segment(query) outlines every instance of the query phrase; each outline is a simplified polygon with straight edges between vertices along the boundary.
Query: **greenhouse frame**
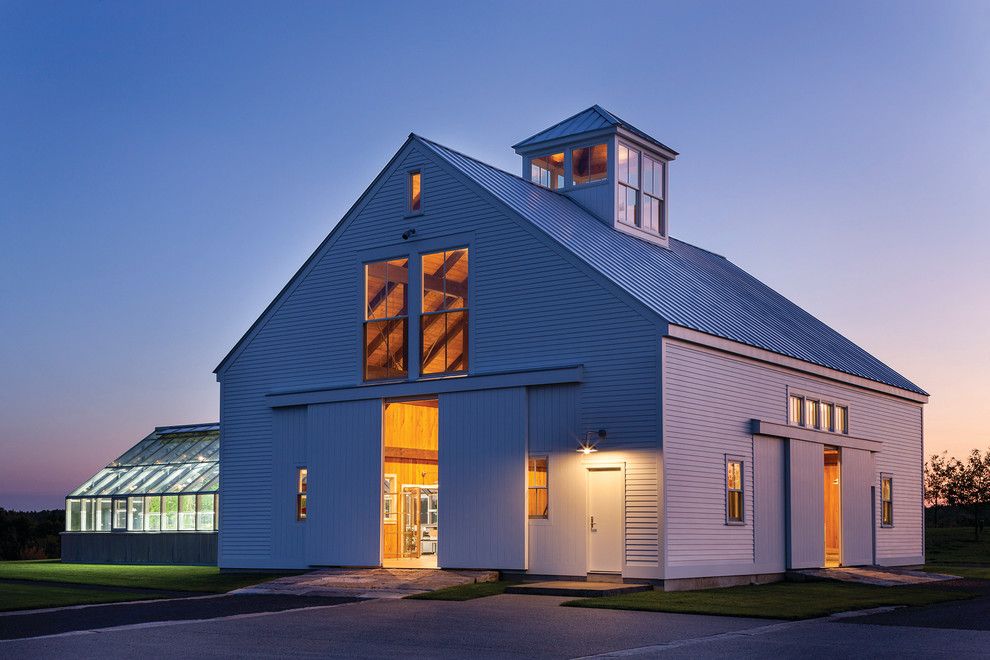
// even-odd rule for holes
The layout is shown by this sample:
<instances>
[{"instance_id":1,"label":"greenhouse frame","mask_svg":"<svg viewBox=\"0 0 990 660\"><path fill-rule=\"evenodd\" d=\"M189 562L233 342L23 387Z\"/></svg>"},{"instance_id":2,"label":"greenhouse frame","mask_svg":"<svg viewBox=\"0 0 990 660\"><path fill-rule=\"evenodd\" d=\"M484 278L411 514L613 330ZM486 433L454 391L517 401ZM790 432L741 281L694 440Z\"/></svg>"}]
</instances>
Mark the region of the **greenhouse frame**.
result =
<instances>
[{"instance_id":1,"label":"greenhouse frame","mask_svg":"<svg viewBox=\"0 0 990 660\"><path fill-rule=\"evenodd\" d=\"M220 431L218 423L159 427L68 495L66 499L66 529L62 536L62 561L96 563L150 563L215 564L217 547Z\"/></svg>"}]
</instances>

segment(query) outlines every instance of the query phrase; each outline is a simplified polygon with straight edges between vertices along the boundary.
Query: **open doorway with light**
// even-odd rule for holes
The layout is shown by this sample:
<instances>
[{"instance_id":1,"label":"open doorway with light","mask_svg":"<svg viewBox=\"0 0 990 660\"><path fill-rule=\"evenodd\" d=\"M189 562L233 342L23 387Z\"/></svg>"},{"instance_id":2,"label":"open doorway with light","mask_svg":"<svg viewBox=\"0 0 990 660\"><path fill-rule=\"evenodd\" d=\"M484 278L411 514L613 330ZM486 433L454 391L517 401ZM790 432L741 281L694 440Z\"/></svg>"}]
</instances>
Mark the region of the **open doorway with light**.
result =
<instances>
[{"instance_id":1,"label":"open doorway with light","mask_svg":"<svg viewBox=\"0 0 990 660\"><path fill-rule=\"evenodd\" d=\"M835 567L840 565L841 559L841 454L838 448L825 446L824 451L824 549L826 567Z\"/></svg>"},{"instance_id":2,"label":"open doorway with light","mask_svg":"<svg viewBox=\"0 0 990 660\"><path fill-rule=\"evenodd\" d=\"M383 511L382 533L383 545L383 567L436 568L439 539L438 480L438 403L436 399L391 401L385 403L383 417L383 471L382 475Z\"/></svg>"}]
</instances>

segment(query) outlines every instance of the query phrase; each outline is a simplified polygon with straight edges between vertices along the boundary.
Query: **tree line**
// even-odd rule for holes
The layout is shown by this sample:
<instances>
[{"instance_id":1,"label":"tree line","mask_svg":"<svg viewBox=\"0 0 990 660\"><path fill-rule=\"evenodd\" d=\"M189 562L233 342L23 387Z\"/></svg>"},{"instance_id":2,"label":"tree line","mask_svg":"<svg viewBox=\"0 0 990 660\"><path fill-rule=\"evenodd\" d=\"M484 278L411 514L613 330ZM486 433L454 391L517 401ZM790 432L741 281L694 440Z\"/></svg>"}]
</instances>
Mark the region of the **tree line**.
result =
<instances>
[{"instance_id":1,"label":"tree line","mask_svg":"<svg viewBox=\"0 0 990 660\"><path fill-rule=\"evenodd\" d=\"M939 511L947 509L962 509L972 514L976 538L980 537L985 523L982 516L986 506L990 505L990 448L983 454L976 448L963 460L948 456L947 452L932 455L925 464L924 478L925 484L925 504L933 513L935 527L939 526Z\"/></svg>"},{"instance_id":2,"label":"tree line","mask_svg":"<svg viewBox=\"0 0 990 660\"><path fill-rule=\"evenodd\" d=\"M6 510L0 506L0 560L33 559L60 558L60 532L64 530L65 520L65 510L51 510L27 512Z\"/></svg>"}]
</instances>

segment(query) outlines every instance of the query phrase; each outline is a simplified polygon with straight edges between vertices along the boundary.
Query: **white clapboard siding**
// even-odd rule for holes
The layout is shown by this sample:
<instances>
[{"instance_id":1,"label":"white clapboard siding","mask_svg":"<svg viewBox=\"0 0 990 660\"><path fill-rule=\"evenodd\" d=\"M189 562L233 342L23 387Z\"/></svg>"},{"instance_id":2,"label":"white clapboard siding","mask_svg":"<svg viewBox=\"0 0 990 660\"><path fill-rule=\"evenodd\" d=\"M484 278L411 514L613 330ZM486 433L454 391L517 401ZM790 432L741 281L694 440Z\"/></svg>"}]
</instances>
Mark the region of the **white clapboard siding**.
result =
<instances>
[{"instance_id":1,"label":"white clapboard siding","mask_svg":"<svg viewBox=\"0 0 990 660\"><path fill-rule=\"evenodd\" d=\"M745 526L727 526L724 518L724 454L740 455L748 462L745 481L746 503L750 508L754 485L752 477L753 442L749 420L756 419L786 424L788 387L849 404L850 435L882 442L882 450L874 456L873 483L878 485L880 471L895 474L895 527L876 529L878 562L908 564L922 560L922 445L921 404L668 338L663 341L663 384L665 512L667 577L757 572L755 537L765 531L753 528L753 518L748 518Z\"/></svg>"},{"instance_id":2,"label":"white clapboard siding","mask_svg":"<svg viewBox=\"0 0 990 660\"><path fill-rule=\"evenodd\" d=\"M439 396L439 494L438 565L443 568L476 568L522 570L526 568L526 395L524 387L445 394Z\"/></svg>"},{"instance_id":3,"label":"white clapboard siding","mask_svg":"<svg viewBox=\"0 0 990 660\"><path fill-rule=\"evenodd\" d=\"M273 490L293 488L292 484L272 481L275 456L273 414L264 397L274 390L308 386L359 385L361 365L361 259L366 250L394 246L396 255L412 249L400 236L408 227L416 227L416 239L467 238L470 242L471 314L470 363L472 372L508 371L544 366L583 365L585 378L580 388L578 418L579 430L607 428L610 448L616 451L655 451L659 444L659 350L657 323L582 268L532 226L520 224L487 197L465 184L413 143L407 147L334 239L312 262L220 374L223 445L221 449L222 497L220 566L234 568L298 566L290 548L294 528L275 520L287 514ZM409 219L405 211L406 171L420 168L423 176L423 215ZM657 526L655 495L652 504L637 508L636 524ZM629 558L657 567L656 551L631 545ZM656 480L656 459L636 477L636 487ZM275 542L276 534L290 535Z\"/></svg>"}]
</instances>

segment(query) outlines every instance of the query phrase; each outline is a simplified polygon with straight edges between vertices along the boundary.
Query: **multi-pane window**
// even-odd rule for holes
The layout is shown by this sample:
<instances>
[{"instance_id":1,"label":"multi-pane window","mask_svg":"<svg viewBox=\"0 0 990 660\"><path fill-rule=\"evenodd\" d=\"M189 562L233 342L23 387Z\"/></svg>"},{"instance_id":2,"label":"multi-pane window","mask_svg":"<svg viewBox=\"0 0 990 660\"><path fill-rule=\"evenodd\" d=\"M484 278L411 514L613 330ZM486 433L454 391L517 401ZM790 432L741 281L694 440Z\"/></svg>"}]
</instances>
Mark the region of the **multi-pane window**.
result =
<instances>
[{"instance_id":1,"label":"multi-pane window","mask_svg":"<svg viewBox=\"0 0 990 660\"><path fill-rule=\"evenodd\" d=\"M145 531L151 531L156 532L161 531L162 513L161 503L162 497L157 496L146 496L144 505L145 511Z\"/></svg>"},{"instance_id":2,"label":"multi-pane window","mask_svg":"<svg viewBox=\"0 0 990 660\"><path fill-rule=\"evenodd\" d=\"M587 147L576 148L571 151L572 159L572 178L575 185L584 184L606 179L607 175L607 144L599 144Z\"/></svg>"},{"instance_id":3,"label":"multi-pane window","mask_svg":"<svg viewBox=\"0 0 990 660\"><path fill-rule=\"evenodd\" d=\"M619 184L618 191L618 221L628 225L635 226L639 224L637 215L639 188L639 152L619 143L617 148L616 173Z\"/></svg>"},{"instance_id":4,"label":"multi-pane window","mask_svg":"<svg viewBox=\"0 0 990 660\"><path fill-rule=\"evenodd\" d=\"M196 529L202 531L216 529L215 523L216 517L216 495L212 494L201 494L197 496L197 510Z\"/></svg>"},{"instance_id":5,"label":"multi-pane window","mask_svg":"<svg viewBox=\"0 0 990 660\"><path fill-rule=\"evenodd\" d=\"M100 498L95 501L95 523L93 529L95 531L106 532L111 531L112 521L112 498Z\"/></svg>"},{"instance_id":6,"label":"multi-pane window","mask_svg":"<svg viewBox=\"0 0 990 660\"><path fill-rule=\"evenodd\" d=\"M663 192L663 163L644 154L642 172L642 192L641 227L649 231L663 234L662 221L663 213L662 209L664 197Z\"/></svg>"},{"instance_id":7,"label":"multi-pane window","mask_svg":"<svg viewBox=\"0 0 990 660\"><path fill-rule=\"evenodd\" d=\"M182 531L191 531L196 529L196 495L192 494L184 494L179 496L178 530Z\"/></svg>"},{"instance_id":8,"label":"multi-pane window","mask_svg":"<svg viewBox=\"0 0 990 660\"><path fill-rule=\"evenodd\" d=\"M385 474L383 480L383 520L387 523L393 523L396 521L397 509L397 474Z\"/></svg>"},{"instance_id":9,"label":"multi-pane window","mask_svg":"<svg viewBox=\"0 0 990 660\"><path fill-rule=\"evenodd\" d=\"M66 500L67 513L66 531L83 532L106 532L117 531L138 532L213 531L217 529L215 516L217 497L214 493L197 494L193 493L135 496L107 498L90 497Z\"/></svg>"},{"instance_id":10,"label":"multi-pane window","mask_svg":"<svg viewBox=\"0 0 990 660\"><path fill-rule=\"evenodd\" d=\"M881 478L881 525L887 527L893 526L893 509L892 486L892 476L882 475Z\"/></svg>"},{"instance_id":11,"label":"multi-pane window","mask_svg":"<svg viewBox=\"0 0 990 660\"><path fill-rule=\"evenodd\" d=\"M408 325L407 294L409 269L407 257L365 264L364 376L365 380L401 378L407 376L407 347Z\"/></svg>"},{"instance_id":12,"label":"multi-pane window","mask_svg":"<svg viewBox=\"0 0 990 660\"><path fill-rule=\"evenodd\" d=\"M848 421L848 407L835 403L792 394L788 399L788 415L790 424L815 429L845 434L849 434Z\"/></svg>"},{"instance_id":13,"label":"multi-pane window","mask_svg":"<svg viewBox=\"0 0 990 660\"><path fill-rule=\"evenodd\" d=\"M743 478L742 460L733 459L726 459L726 520L730 523L740 523L744 521Z\"/></svg>"},{"instance_id":14,"label":"multi-pane window","mask_svg":"<svg viewBox=\"0 0 990 660\"><path fill-rule=\"evenodd\" d=\"M468 364L468 250L464 248L426 254L422 255L422 314L420 318L421 352L420 370L424 374L435 374L467 371Z\"/></svg>"},{"instance_id":15,"label":"multi-pane window","mask_svg":"<svg viewBox=\"0 0 990 660\"><path fill-rule=\"evenodd\" d=\"M528 517L532 519L548 519L548 457L530 457L528 463Z\"/></svg>"},{"instance_id":16,"label":"multi-pane window","mask_svg":"<svg viewBox=\"0 0 990 660\"><path fill-rule=\"evenodd\" d=\"M128 497L128 531L144 531L144 497Z\"/></svg>"},{"instance_id":17,"label":"multi-pane window","mask_svg":"<svg viewBox=\"0 0 990 660\"><path fill-rule=\"evenodd\" d=\"M307 517L307 482L308 472L307 468L299 468L297 476L296 520L305 520Z\"/></svg>"},{"instance_id":18,"label":"multi-pane window","mask_svg":"<svg viewBox=\"0 0 990 660\"><path fill-rule=\"evenodd\" d=\"M558 190L564 187L565 183L564 170L564 153L562 152L536 158L531 160L531 182L553 190Z\"/></svg>"},{"instance_id":19,"label":"multi-pane window","mask_svg":"<svg viewBox=\"0 0 990 660\"><path fill-rule=\"evenodd\" d=\"M409 174L409 211L412 213L419 213L422 209L421 205L422 185L422 177L420 171L414 171Z\"/></svg>"},{"instance_id":20,"label":"multi-pane window","mask_svg":"<svg viewBox=\"0 0 990 660\"><path fill-rule=\"evenodd\" d=\"M121 530L126 529L128 517L127 512L127 499L123 498L116 498L113 502L114 509L113 528Z\"/></svg>"},{"instance_id":21,"label":"multi-pane window","mask_svg":"<svg viewBox=\"0 0 990 660\"><path fill-rule=\"evenodd\" d=\"M162 531L176 531L178 528L178 495L167 495L162 498L163 502Z\"/></svg>"}]
</instances>

